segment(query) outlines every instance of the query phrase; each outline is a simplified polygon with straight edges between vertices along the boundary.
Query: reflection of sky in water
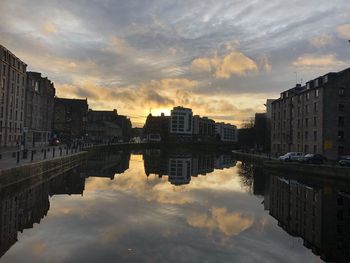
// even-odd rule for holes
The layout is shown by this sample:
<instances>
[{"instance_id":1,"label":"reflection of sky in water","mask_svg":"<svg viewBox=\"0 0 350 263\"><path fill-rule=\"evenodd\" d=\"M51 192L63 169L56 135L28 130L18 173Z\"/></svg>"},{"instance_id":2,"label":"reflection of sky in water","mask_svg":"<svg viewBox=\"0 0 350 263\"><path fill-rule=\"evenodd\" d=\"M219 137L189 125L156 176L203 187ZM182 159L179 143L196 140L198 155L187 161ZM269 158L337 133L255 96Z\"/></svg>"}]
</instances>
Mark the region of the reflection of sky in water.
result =
<instances>
[{"instance_id":1,"label":"reflection of sky in water","mask_svg":"<svg viewBox=\"0 0 350 263\"><path fill-rule=\"evenodd\" d=\"M87 179L83 196L75 195L54 196L50 200L50 210L39 226L35 224L33 229L27 229L18 236L19 241L1 258L0 262L152 262L320 262L320 260L304 247L301 239L291 237L277 226L277 221L268 215L261 203L263 199L247 192L245 187L241 186L236 167L223 170L217 170L205 176L192 177L190 185L176 186L169 184L167 175L160 179L153 175L146 177L141 156L131 156L130 168L123 174L117 175L114 180L103 178L91 178Z\"/></svg>"}]
</instances>

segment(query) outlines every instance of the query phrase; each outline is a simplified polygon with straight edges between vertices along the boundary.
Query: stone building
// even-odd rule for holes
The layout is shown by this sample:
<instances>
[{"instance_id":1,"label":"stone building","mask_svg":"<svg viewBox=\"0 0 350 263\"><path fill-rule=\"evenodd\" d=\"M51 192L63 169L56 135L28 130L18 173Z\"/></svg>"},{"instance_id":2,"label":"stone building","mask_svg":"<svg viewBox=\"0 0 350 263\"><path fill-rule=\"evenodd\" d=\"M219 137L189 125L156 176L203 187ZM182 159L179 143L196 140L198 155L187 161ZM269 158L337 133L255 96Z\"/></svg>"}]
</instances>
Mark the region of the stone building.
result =
<instances>
[{"instance_id":1,"label":"stone building","mask_svg":"<svg viewBox=\"0 0 350 263\"><path fill-rule=\"evenodd\" d=\"M65 142L70 142L75 139L82 139L86 137L87 127L87 122L88 106L87 99L73 99L59 98L55 97L54 102L54 109L53 130L54 136L55 136Z\"/></svg>"},{"instance_id":2,"label":"stone building","mask_svg":"<svg viewBox=\"0 0 350 263\"><path fill-rule=\"evenodd\" d=\"M89 110L88 115L88 121L87 132L89 140L96 143L113 143L117 142L122 139L123 135L122 133L122 129L119 125L118 117L119 118L116 110L110 111L99 111Z\"/></svg>"},{"instance_id":3,"label":"stone building","mask_svg":"<svg viewBox=\"0 0 350 263\"><path fill-rule=\"evenodd\" d=\"M27 72L26 96L25 105L25 118L24 122L25 132L25 146L32 146L43 145L48 144L51 137L53 117L54 101L55 91L54 84L47 78L42 78L41 73L33 72Z\"/></svg>"},{"instance_id":4,"label":"stone building","mask_svg":"<svg viewBox=\"0 0 350 263\"><path fill-rule=\"evenodd\" d=\"M306 153L320 153L331 159L335 159L342 155L350 154L350 105L349 101L350 91L350 68L337 73L330 73L307 82L305 86L298 84L293 88L286 91L282 92L280 98L272 102L271 137L271 149L273 154L281 154L292 151L298 151Z\"/></svg>"},{"instance_id":5,"label":"stone building","mask_svg":"<svg viewBox=\"0 0 350 263\"><path fill-rule=\"evenodd\" d=\"M4 47L0 45L0 148L17 146L23 143L23 136L22 136L24 124L25 98L26 72L27 65Z\"/></svg>"},{"instance_id":6,"label":"stone building","mask_svg":"<svg viewBox=\"0 0 350 263\"><path fill-rule=\"evenodd\" d=\"M143 133L144 137L148 139L153 135L159 135L161 141L168 141L169 136L170 124L170 116L165 116L163 112L160 116L153 116L150 113L147 117L145 124L143 128Z\"/></svg>"}]
</instances>

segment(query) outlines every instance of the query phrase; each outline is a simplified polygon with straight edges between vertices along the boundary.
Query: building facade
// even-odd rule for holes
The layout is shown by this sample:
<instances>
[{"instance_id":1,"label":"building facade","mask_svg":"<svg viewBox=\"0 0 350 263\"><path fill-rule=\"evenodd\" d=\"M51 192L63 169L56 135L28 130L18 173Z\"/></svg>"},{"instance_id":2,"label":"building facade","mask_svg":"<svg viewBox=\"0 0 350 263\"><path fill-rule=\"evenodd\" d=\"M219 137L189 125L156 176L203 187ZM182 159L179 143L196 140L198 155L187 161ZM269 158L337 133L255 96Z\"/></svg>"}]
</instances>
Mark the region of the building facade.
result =
<instances>
[{"instance_id":1,"label":"building facade","mask_svg":"<svg viewBox=\"0 0 350 263\"><path fill-rule=\"evenodd\" d=\"M88 104L87 99L69 99L59 98L55 97L54 102L54 111L53 130L54 136L60 139L65 142L71 142L72 140L85 138L87 133L87 124Z\"/></svg>"},{"instance_id":2,"label":"building facade","mask_svg":"<svg viewBox=\"0 0 350 263\"><path fill-rule=\"evenodd\" d=\"M286 91L282 92L280 98L272 102L271 135L271 145L272 153L281 154L292 151L298 151L306 153L320 153L331 159L335 159L342 155L350 154L350 105L349 101L350 91L350 68L337 73L330 73L307 82L305 86L297 85L293 88Z\"/></svg>"},{"instance_id":3,"label":"building facade","mask_svg":"<svg viewBox=\"0 0 350 263\"><path fill-rule=\"evenodd\" d=\"M0 148L13 147L23 144L23 129L24 125L25 103L26 70L27 65L4 47L0 45L0 112Z\"/></svg>"},{"instance_id":4,"label":"building facade","mask_svg":"<svg viewBox=\"0 0 350 263\"><path fill-rule=\"evenodd\" d=\"M33 72L27 72L26 96L25 105L25 118L24 122L25 132L24 131L25 137L24 144L27 146L32 146L43 145L48 144L51 137L53 117L54 101L55 91L54 84L47 78L42 78L41 73Z\"/></svg>"},{"instance_id":5,"label":"building facade","mask_svg":"<svg viewBox=\"0 0 350 263\"><path fill-rule=\"evenodd\" d=\"M177 138L178 139L192 139L193 129L193 116L192 109L178 106L179 107L174 107L171 111L170 131L171 135Z\"/></svg>"},{"instance_id":6,"label":"building facade","mask_svg":"<svg viewBox=\"0 0 350 263\"><path fill-rule=\"evenodd\" d=\"M237 127L234 125L229 124L225 123L221 122L223 123L216 123L215 126L215 131L218 138L218 140L222 141L223 142L237 142Z\"/></svg>"},{"instance_id":7,"label":"building facade","mask_svg":"<svg viewBox=\"0 0 350 263\"><path fill-rule=\"evenodd\" d=\"M215 139L215 121L206 117L201 117L197 115L196 114L193 118L193 139L196 141L214 141Z\"/></svg>"},{"instance_id":8,"label":"building facade","mask_svg":"<svg viewBox=\"0 0 350 263\"><path fill-rule=\"evenodd\" d=\"M163 112L160 116L153 116L150 113L147 117L145 124L143 128L143 136L147 139L148 139L153 135L159 135L161 141L168 141L169 137L170 125L170 116L165 116Z\"/></svg>"},{"instance_id":9,"label":"building facade","mask_svg":"<svg viewBox=\"0 0 350 263\"><path fill-rule=\"evenodd\" d=\"M90 141L97 143L114 143L119 141L123 138L122 129L118 123L118 115L116 110L110 111L99 111L89 110L88 115L87 136Z\"/></svg>"}]
</instances>

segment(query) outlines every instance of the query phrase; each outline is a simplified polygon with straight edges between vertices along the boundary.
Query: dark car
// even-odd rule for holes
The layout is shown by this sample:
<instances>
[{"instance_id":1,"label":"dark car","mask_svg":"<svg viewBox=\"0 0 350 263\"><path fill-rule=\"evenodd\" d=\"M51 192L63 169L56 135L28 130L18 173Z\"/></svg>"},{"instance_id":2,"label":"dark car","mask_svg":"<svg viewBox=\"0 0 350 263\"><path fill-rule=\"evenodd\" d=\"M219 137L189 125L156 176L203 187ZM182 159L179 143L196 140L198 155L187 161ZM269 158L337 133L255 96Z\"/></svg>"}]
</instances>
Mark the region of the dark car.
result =
<instances>
[{"instance_id":1,"label":"dark car","mask_svg":"<svg viewBox=\"0 0 350 263\"><path fill-rule=\"evenodd\" d=\"M300 157L298 160L298 162L302 163L313 164L323 164L327 159L323 156L319 154L307 154L303 157Z\"/></svg>"},{"instance_id":2,"label":"dark car","mask_svg":"<svg viewBox=\"0 0 350 263\"><path fill-rule=\"evenodd\" d=\"M60 144L60 141L57 139L54 139L50 140L50 145L52 146L56 146Z\"/></svg>"},{"instance_id":3,"label":"dark car","mask_svg":"<svg viewBox=\"0 0 350 263\"><path fill-rule=\"evenodd\" d=\"M338 165L345 166L350 166L350 156L342 156L338 163L340 164Z\"/></svg>"}]
</instances>

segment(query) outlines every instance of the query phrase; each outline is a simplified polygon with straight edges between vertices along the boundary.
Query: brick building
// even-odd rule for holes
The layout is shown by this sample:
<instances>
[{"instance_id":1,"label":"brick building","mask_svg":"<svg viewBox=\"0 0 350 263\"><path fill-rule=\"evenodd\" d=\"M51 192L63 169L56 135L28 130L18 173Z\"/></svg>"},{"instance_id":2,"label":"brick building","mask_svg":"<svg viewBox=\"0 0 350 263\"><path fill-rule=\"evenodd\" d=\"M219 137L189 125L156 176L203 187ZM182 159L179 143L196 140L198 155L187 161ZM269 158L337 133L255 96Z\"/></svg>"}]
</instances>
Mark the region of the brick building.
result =
<instances>
[{"instance_id":1,"label":"brick building","mask_svg":"<svg viewBox=\"0 0 350 263\"><path fill-rule=\"evenodd\" d=\"M307 82L305 86L298 84L293 88L286 91L282 92L280 98L272 102L271 137L271 147L272 153L281 154L292 151L300 151L306 153L319 153L323 154L329 158L335 159L342 155L350 154L350 104L349 100L350 92L350 68L336 73L330 73Z\"/></svg>"},{"instance_id":2,"label":"brick building","mask_svg":"<svg viewBox=\"0 0 350 263\"><path fill-rule=\"evenodd\" d=\"M24 123L25 99L26 73L27 65L4 47L0 45L0 148L19 146L23 141L22 135L23 131Z\"/></svg>"}]
</instances>

